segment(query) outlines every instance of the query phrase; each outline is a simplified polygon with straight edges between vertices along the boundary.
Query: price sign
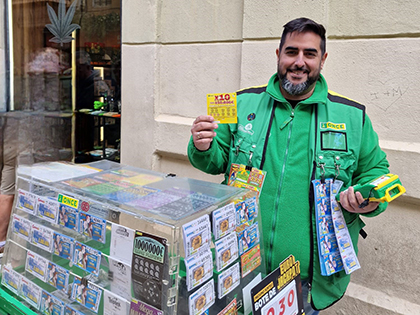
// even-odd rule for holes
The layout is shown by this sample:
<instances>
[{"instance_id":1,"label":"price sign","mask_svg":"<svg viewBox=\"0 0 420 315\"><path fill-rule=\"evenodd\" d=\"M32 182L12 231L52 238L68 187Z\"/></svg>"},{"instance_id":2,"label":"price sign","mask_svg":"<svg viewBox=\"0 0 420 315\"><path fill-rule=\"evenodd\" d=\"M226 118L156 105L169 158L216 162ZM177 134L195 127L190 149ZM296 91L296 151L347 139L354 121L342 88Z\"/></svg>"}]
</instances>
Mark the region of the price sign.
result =
<instances>
[{"instance_id":1,"label":"price sign","mask_svg":"<svg viewBox=\"0 0 420 315\"><path fill-rule=\"evenodd\" d=\"M284 288L266 305L262 308L261 313L263 315L295 315L299 313L297 298L296 284L295 279Z\"/></svg>"},{"instance_id":2,"label":"price sign","mask_svg":"<svg viewBox=\"0 0 420 315\"><path fill-rule=\"evenodd\" d=\"M252 305L253 311L253 315L299 315L304 314L303 304L300 275L300 266L299 261L295 261L294 257L290 255L271 273L253 288L251 290Z\"/></svg>"}]
</instances>

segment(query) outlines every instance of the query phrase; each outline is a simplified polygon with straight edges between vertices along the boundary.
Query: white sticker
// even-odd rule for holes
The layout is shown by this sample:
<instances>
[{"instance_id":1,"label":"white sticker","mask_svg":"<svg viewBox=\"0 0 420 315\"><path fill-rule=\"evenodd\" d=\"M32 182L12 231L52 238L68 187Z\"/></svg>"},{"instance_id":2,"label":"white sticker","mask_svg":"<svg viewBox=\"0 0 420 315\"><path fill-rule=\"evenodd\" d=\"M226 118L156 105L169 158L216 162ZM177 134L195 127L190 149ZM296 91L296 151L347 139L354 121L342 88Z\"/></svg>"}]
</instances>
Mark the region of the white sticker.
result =
<instances>
[{"instance_id":1,"label":"white sticker","mask_svg":"<svg viewBox=\"0 0 420 315\"><path fill-rule=\"evenodd\" d=\"M122 315L127 314L127 312L129 308L129 303L127 300L123 299L107 290L104 290L104 310L103 314L106 315Z\"/></svg>"},{"instance_id":2,"label":"white sticker","mask_svg":"<svg viewBox=\"0 0 420 315\"><path fill-rule=\"evenodd\" d=\"M109 263L109 267L110 277L110 281L111 291L128 300L132 299L131 298L131 269L130 265L126 264L126 263L115 260L108 256Z\"/></svg>"},{"instance_id":3,"label":"white sticker","mask_svg":"<svg viewBox=\"0 0 420 315\"><path fill-rule=\"evenodd\" d=\"M132 255L133 251L134 235L135 231L131 229L114 223L112 225L111 243L110 246L110 256L111 256L128 264L131 265Z\"/></svg>"}]
</instances>

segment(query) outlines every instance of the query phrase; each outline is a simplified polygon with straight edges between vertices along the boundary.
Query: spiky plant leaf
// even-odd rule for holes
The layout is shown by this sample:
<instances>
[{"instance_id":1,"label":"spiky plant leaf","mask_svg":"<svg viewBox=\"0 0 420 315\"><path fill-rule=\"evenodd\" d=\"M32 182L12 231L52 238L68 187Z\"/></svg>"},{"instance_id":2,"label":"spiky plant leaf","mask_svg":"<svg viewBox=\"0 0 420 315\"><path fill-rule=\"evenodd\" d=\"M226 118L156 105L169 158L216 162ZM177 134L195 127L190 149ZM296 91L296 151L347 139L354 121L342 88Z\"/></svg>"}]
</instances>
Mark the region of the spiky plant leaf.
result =
<instances>
[{"instance_id":1,"label":"spiky plant leaf","mask_svg":"<svg viewBox=\"0 0 420 315\"><path fill-rule=\"evenodd\" d=\"M51 23L46 25L47 29L55 36L49 41L59 43L62 47L64 43L70 42L74 39L70 35L73 31L81 27L77 24L70 24L74 17L77 1L76 0L71 4L68 11L66 13L65 0L60 0L58 8L58 17L57 15L52 7L47 3L47 10Z\"/></svg>"}]
</instances>

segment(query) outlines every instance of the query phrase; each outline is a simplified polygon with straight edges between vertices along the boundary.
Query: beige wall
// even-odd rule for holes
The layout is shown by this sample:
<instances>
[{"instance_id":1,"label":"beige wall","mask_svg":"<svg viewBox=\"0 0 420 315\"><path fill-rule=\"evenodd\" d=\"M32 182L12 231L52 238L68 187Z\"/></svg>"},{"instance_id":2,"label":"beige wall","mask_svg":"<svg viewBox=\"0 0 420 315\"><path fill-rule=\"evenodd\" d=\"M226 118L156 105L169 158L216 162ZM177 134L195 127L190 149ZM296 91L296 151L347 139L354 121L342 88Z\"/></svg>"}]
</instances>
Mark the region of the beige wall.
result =
<instances>
[{"instance_id":1,"label":"beige wall","mask_svg":"<svg viewBox=\"0 0 420 315\"><path fill-rule=\"evenodd\" d=\"M159 171L175 173L179 176L197 178L218 182L222 177L206 175L192 168L186 156L186 148L193 118L206 112L206 93L232 92L248 86L265 84L276 69L275 51L284 24L291 19L302 16L310 17L327 27L327 49L329 55L323 72L331 89L365 104L380 138L381 145L388 154L392 172L399 174L407 190L406 196L391 204L387 212L377 218L366 220L369 237L361 242L360 258L363 270L355 272L346 297L325 313L334 314L372 314L380 312L388 314L420 313L420 289L416 282L419 276L417 267L420 260L419 235L420 175L420 105L416 96L420 80L420 21L418 17L420 2L404 0L400 1L299 0L291 1L269 0L255 1L249 0L173 1L151 0L144 1L122 0L123 113L122 117L122 163Z\"/></svg>"}]
</instances>

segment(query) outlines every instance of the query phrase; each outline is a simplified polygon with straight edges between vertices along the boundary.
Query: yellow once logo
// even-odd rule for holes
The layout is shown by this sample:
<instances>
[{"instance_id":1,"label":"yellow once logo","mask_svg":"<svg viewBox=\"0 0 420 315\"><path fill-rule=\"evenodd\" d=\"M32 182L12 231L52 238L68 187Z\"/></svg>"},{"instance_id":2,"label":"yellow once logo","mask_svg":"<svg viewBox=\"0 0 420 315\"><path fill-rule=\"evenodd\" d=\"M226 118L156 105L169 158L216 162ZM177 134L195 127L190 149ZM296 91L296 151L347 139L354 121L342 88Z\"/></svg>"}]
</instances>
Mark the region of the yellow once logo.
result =
<instances>
[{"instance_id":1,"label":"yellow once logo","mask_svg":"<svg viewBox=\"0 0 420 315\"><path fill-rule=\"evenodd\" d=\"M321 122L320 124L321 129L325 129L342 130L346 130L346 126L345 123L337 124L338 123L326 122Z\"/></svg>"},{"instance_id":2,"label":"yellow once logo","mask_svg":"<svg viewBox=\"0 0 420 315\"><path fill-rule=\"evenodd\" d=\"M58 202L63 203L61 204L67 205L76 209L78 209L78 203L79 201L70 197L60 194L58 196Z\"/></svg>"}]
</instances>

